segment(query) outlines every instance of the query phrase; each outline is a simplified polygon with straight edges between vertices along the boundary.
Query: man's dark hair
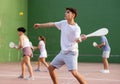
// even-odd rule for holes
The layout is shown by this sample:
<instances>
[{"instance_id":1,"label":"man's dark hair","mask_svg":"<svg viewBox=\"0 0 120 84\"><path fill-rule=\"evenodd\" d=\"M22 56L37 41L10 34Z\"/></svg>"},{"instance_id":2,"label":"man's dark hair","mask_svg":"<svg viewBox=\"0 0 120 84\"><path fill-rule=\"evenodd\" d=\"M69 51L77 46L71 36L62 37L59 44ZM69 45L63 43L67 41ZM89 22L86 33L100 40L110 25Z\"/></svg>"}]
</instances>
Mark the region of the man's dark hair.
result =
<instances>
[{"instance_id":1,"label":"man's dark hair","mask_svg":"<svg viewBox=\"0 0 120 84\"><path fill-rule=\"evenodd\" d=\"M17 30L17 31L25 33L26 31L27 30L23 27L19 27Z\"/></svg>"},{"instance_id":2,"label":"man's dark hair","mask_svg":"<svg viewBox=\"0 0 120 84\"><path fill-rule=\"evenodd\" d=\"M75 14L75 18L77 15L77 10L73 8L66 8L66 10L68 10Z\"/></svg>"}]
</instances>

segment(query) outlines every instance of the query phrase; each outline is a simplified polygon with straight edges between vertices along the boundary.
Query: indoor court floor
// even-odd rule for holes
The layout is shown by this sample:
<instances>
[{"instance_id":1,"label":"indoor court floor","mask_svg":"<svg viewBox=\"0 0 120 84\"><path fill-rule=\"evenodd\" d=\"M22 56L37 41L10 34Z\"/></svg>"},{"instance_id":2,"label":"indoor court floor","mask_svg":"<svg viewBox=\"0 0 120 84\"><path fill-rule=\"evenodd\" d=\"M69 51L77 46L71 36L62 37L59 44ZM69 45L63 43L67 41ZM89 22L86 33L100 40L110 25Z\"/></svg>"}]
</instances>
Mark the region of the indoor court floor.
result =
<instances>
[{"instance_id":1,"label":"indoor court floor","mask_svg":"<svg viewBox=\"0 0 120 84\"><path fill-rule=\"evenodd\" d=\"M20 63L0 63L0 84L52 84L52 81L47 70L43 65L42 68L41 72L34 72L35 80L28 80L16 78L20 75L21 66L20 68ZM99 72L102 68L102 63L79 63L79 66L78 71L84 76L87 81L88 84L120 84L120 64L110 64L110 73L108 74L104 74ZM61 69L57 70L56 70L59 82L59 84L79 84L76 79L72 76L70 72L68 72L66 66L63 66ZM33 69L36 69L36 65L37 66L35 62L32 62ZM27 77L28 76L28 72L26 72Z\"/></svg>"}]
</instances>

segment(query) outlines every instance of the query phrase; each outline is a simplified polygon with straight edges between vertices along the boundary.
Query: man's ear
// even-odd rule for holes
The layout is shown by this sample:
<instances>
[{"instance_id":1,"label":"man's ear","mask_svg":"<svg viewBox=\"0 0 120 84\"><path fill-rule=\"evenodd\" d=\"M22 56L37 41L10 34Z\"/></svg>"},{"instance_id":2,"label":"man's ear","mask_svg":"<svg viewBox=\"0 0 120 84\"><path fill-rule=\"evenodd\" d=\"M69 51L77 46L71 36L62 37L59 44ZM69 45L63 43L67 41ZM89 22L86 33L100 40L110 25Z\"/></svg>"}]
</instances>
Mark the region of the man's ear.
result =
<instances>
[{"instance_id":1,"label":"man's ear","mask_svg":"<svg viewBox=\"0 0 120 84\"><path fill-rule=\"evenodd\" d=\"M73 18L75 18L75 14L73 12L72 15L73 13Z\"/></svg>"}]
</instances>

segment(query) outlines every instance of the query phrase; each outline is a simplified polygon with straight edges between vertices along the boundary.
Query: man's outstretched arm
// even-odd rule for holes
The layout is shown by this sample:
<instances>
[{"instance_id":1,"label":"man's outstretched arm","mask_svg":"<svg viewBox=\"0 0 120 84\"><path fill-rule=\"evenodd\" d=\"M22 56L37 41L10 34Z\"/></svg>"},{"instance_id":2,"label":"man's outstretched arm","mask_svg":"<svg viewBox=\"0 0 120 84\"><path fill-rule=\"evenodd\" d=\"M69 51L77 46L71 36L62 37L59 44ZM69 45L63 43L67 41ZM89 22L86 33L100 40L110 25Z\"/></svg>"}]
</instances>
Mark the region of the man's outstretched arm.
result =
<instances>
[{"instance_id":1,"label":"man's outstretched arm","mask_svg":"<svg viewBox=\"0 0 120 84\"><path fill-rule=\"evenodd\" d=\"M43 23L39 24L39 23L34 24L34 27L35 29L47 27L55 27L55 23L54 22L50 22L48 23Z\"/></svg>"}]
</instances>

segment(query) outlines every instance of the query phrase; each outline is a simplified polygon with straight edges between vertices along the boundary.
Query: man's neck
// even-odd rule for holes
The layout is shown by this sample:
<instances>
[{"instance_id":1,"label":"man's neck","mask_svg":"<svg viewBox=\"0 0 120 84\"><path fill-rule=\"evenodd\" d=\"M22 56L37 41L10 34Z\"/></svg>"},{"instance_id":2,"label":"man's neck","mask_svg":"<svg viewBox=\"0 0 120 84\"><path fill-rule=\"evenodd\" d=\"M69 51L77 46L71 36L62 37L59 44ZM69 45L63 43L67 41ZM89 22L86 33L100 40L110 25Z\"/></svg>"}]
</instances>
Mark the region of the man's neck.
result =
<instances>
[{"instance_id":1,"label":"man's neck","mask_svg":"<svg viewBox=\"0 0 120 84\"><path fill-rule=\"evenodd\" d=\"M68 21L68 24L73 25L75 25L76 24L74 20L74 19L70 20L66 20Z\"/></svg>"}]
</instances>

